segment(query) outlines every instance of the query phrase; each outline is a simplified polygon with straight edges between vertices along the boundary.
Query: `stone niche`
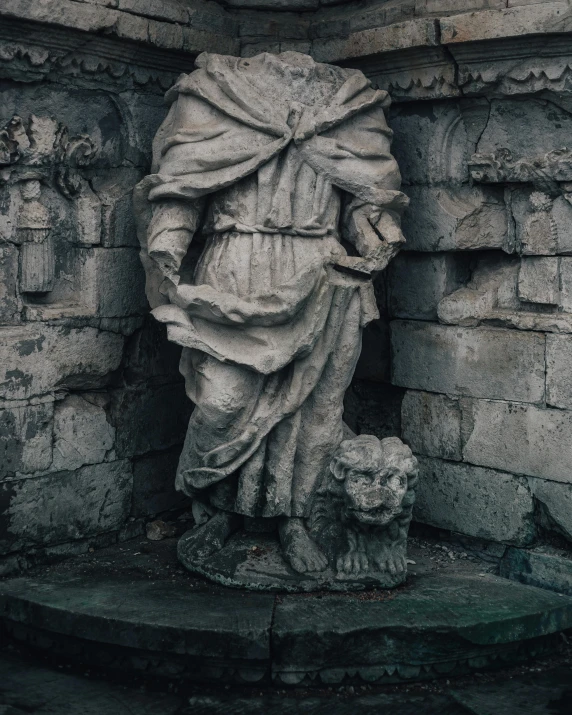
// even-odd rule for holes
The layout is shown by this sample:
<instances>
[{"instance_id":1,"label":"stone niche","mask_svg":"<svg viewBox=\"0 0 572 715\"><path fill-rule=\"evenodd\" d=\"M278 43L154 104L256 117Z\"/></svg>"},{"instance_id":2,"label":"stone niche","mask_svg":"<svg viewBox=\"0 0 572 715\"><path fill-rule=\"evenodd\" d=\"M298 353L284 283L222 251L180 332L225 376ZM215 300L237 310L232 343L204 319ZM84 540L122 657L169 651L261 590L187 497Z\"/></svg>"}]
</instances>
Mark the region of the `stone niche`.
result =
<instances>
[{"instance_id":1,"label":"stone niche","mask_svg":"<svg viewBox=\"0 0 572 715\"><path fill-rule=\"evenodd\" d=\"M2 570L9 572L46 556L65 554L139 533L150 516L184 506L170 487L190 408L177 372L178 350L168 345L159 327L148 321L131 204L131 189L149 170L151 141L166 112L162 96L201 51L247 56L291 49L311 54L316 60L359 68L394 100L387 117L395 135L393 147L411 203L402 223L409 244L375 286L382 317L366 332L361 360L346 399L346 420L355 431L403 437L420 459L419 493L414 516L419 522L460 534L466 543L497 542L497 554L556 538L566 548L572 537L569 434L572 426L572 176L570 151L572 40L561 2L474 0L365 0L359 3L253 0L100 3L65 0L28 4L6 0L0 9L0 68L3 100L0 117L0 482Z\"/></svg>"}]
</instances>

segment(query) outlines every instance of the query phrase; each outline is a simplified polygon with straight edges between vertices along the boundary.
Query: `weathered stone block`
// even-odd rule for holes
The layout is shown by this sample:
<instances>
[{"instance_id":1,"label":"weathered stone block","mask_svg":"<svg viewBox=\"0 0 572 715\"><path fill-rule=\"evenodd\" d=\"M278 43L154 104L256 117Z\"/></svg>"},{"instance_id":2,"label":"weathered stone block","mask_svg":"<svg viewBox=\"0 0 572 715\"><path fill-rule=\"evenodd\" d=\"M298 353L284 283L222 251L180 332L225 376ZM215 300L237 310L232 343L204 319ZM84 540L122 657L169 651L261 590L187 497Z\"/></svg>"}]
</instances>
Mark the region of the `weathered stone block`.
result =
<instances>
[{"instance_id":1,"label":"weathered stone block","mask_svg":"<svg viewBox=\"0 0 572 715\"><path fill-rule=\"evenodd\" d=\"M159 4L150 0L118 0L115 4L119 10L150 17L166 20L175 23L180 23L185 24L189 19L187 10L184 5L176 0L162 0Z\"/></svg>"},{"instance_id":2,"label":"weathered stone block","mask_svg":"<svg viewBox=\"0 0 572 715\"><path fill-rule=\"evenodd\" d=\"M414 452L428 456L454 460L462 460L461 431L461 412L458 400L432 393L418 392L409 390L405 394L402 405L402 435L404 440Z\"/></svg>"},{"instance_id":3,"label":"weathered stone block","mask_svg":"<svg viewBox=\"0 0 572 715\"><path fill-rule=\"evenodd\" d=\"M184 438L192 408L192 404L186 396L182 382L172 385L150 385L114 391L111 395L110 419L116 430L116 452L119 457L132 456L165 449L181 443Z\"/></svg>"},{"instance_id":4,"label":"weathered stone block","mask_svg":"<svg viewBox=\"0 0 572 715\"><path fill-rule=\"evenodd\" d=\"M17 406L8 406L0 410L0 478L17 473L30 473L48 469L52 461L52 430L53 404L51 400L40 404Z\"/></svg>"},{"instance_id":5,"label":"weathered stone block","mask_svg":"<svg viewBox=\"0 0 572 715\"><path fill-rule=\"evenodd\" d=\"M103 207L103 245L107 247L114 247L127 246L138 247L138 242L132 205L132 194L130 192L115 198L110 196L106 196L105 203Z\"/></svg>"},{"instance_id":6,"label":"weathered stone block","mask_svg":"<svg viewBox=\"0 0 572 715\"><path fill-rule=\"evenodd\" d=\"M560 261L560 305L565 312L572 312L572 258L563 257L559 259Z\"/></svg>"},{"instance_id":7,"label":"weathered stone block","mask_svg":"<svg viewBox=\"0 0 572 715\"><path fill-rule=\"evenodd\" d=\"M524 159L530 161L536 157L569 146L569 136L572 129L572 116L563 108L554 103L539 99L531 98L525 102L510 98L491 99L489 119L479 140L476 151L481 154L489 154L501 149L509 151L513 161Z\"/></svg>"},{"instance_id":8,"label":"weathered stone block","mask_svg":"<svg viewBox=\"0 0 572 715\"><path fill-rule=\"evenodd\" d=\"M353 33L348 38L327 38L315 40L313 44L313 57L318 62L334 62L346 59L413 47L424 47L438 44L435 25L429 20L416 19L392 24L388 26L363 30Z\"/></svg>"},{"instance_id":9,"label":"weathered stone block","mask_svg":"<svg viewBox=\"0 0 572 715\"><path fill-rule=\"evenodd\" d=\"M388 306L391 317L431 320L437 319L437 306L442 299L463 285L469 278L468 256L446 253L433 255L412 253L400 253L388 266Z\"/></svg>"},{"instance_id":10,"label":"weathered stone block","mask_svg":"<svg viewBox=\"0 0 572 715\"><path fill-rule=\"evenodd\" d=\"M420 474L416 502L414 509L414 519L428 524L479 538L525 546L533 540L535 533L533 518L534 503L532 495L525 479L505 473L464 464L419 456Z\"/></svg>"},{"instance_id":11,"label":"weathered stone block","mask_svg":"<svg viewBox=\"0 0 572 715\"><path fill-rule=\"evenodd\" d=\"M124 338L120 335L87 327L79 329L47 325L30 324L21 326L0 328L0 397L7 399L24 399L52 391L56 387L84 388L88 389L104 385L108 375L119 367L122 356Z\"/></svg>"},{"instance_id":12,"label":"weathered stone block","mask_svg":"<svg viewBox=\"0 0 572 715\"><path fill-rule=\"evenodd\" d=\"M504 9L506 6L506 0L416 0L416 10L417 14L457 14L484 9Z\"/></svg>"},{"instance_id":13,"label":"weathered stone block","mask_svg":"<svg viewBox=\"0 0 572 715\"><path fill-rule=\"evenodd\" d=\"M403 231L408 240L404 250L425 251L443 251L495 249L511 250L508 232L508 224L506 208L497 188L460 186L454 187L442 187L408 186L406 191L411 200L410 206L403 215Z\"/></svg>"},{"instance_id":14,"label":"weathered stone block","mask_svg":"<svg viewBox=\"0 0 572 715\"><path fill-rule=\"evenodd\" d=\"M540 547L535 550L521 549L510 547L500 563L499 573L502 577L506 578L543 589L552 590L572 596L572 560L550 550L545 547Z\"/></svg>"},{"instance_id":15,"label":"weathered stone block","mask_svg":"<svg viewBox=\"0 0 572 715\"><path fill-rule=\"evenodd\" d=\"M133 493L131 515L137 517L142 516L155 515L190 503L186 496L175 490L175 477L180 451L179 447L165 452L149 455L135 459L133 463Z\"/></svg>"},{"instance_id":16,"label":"weathered stone block","mask_svg":"<svg viewBox=\"0 0 572 715\"><path fill-rule=\"evenodd\" d=\"M0 540L0 554L32 547L80 539L119 528L128 516L131 498L132 479L131 466L127 459L114 462L84 467L74 472L61 472L40 477L4 482L0 487L0 521L5 523Z\"/></svg>"},{"instance_id":17,"label":"weathered stone block","mask_svg":"<svg viewBox=\"0 0 572 715\"><path fill-rule=\"evenodd\" d=\"M392 321L392 381L395 385L432 392L496 399L503 399L530 402L539 402L544 399L544 336L516 331L486 328L464 328L453 326L444 326L416 321Z\"/></svg>"},{"instance_id":18,"label":"weathered stone block","mask_svg":"<svg viewBox=\"0 0 572 715\"><path fill-rule=\"evenodd\" d=\"M102 205L97 195L92 190L88 191L84 190L83 195L79 196L75 201L75 205L78 239L79 243L89 245L95 245L101 243L101 233Z\"/></svg>"},{"instance_id":19,"label":"weathered stone block","mask_svg":"<svg viewBox=\"0 0 572 715\"><path fill-rule=\"evenodd\" d=\"M95 464L106 461L113 456L109 454L114 442L115 429L109 424L104 407L99 403L104 403L105 395L87 394L85 396L77 395L70 395L56 406L54 417L54 448L52 469L57 471L74 470L86 464Z\"/></svg>"},{"instance_id":20,"label":"weathered stone block","mask_svg":"<svg viewBox=\"0 0 572 715\"><path fill-rule=\"evenodd\" d=\"M463 413L465 440L463 451L464 460L470 463L572 484L572 439L572 413L553 409L542 409L534 406L500 401L476 400L464 405Z\"/></svg>"},{"instance_id":21,"label":"weathered stone block","mask_svg":"<svg viewBox=\"0 0 572 715\"><path fill-rule=\"evenodd\" d=\"M20 308L17 286L18 274L18 250L15 245L8 243L0 242L0 324L11 324L20 322L19 314Z\"/></svg>"},{"instance_id":22,"label":"weathered stone block","mask_svg":"<svg viewBox=\"0 0 572 715\"><path fill-rule=\"evenodd\" d=\"M96 248L86 252L85 257L86 263L84 270L86 284L91 276L93 283L85 290L91 290L94 296L96 314L100 317L120 317L145 313L149 310L145 292L145 278L138 251L131 248Z\"/></svg>"},{"instance_id":23,"label":"weathered stone block","mask_svg":"<svg viewBox=\"0 0 572 715\"><path fill-rule=\"evenodd\" d=\"M557 305L560 297L559 264L559 259L555 257L522 257L518 281L518 295L521 301L540 304Z\"/></svg>"},{"instance_id":24,"label":"weathered stone block","mask_svg":"<svg viewBox=\"0 0 572 715\"><path fill-rule=\"evenodd\" d=\"M552 406L567 409L572 409L572 335L560 335L548 334L546 338L546 381L547 403Z\"/></svg>"},{"instance_id":25,"label":"weathered stone block","mask_svg":"<svg viewBox=\"0 0 572 715\"><path fill-rule=\"evenodd\" d=\"M453 103L433 102L412 105L404 104L396 105L391 109L388 120L394 135L392 150L398 163L405 184L441 184L445 182L454 182L460 184L468 180L468 161L475 148L468 145L467 132L458 105Z\"/></svg>"},{"instance_id":26,"label":"weathered stone block","mask_svg":"<svg viewBox=\"0 0 572 715\"><path fill-rule=\"evenodd\" d=\"M490 10L477 13L465 13L440 20L441 32L441 41L445 44L451 44L549 32L566 32L570 29L572 22L567 12L569 5L566 1L535 4L501 10Z\"/></svg>"},{"instance_id":27,"label":"weathered stone block","mask_svg":"<svg viewBox=\"0 0 572 715\"><path fill-rule=\"evenodd\" d=\"M561 483L540 479L530 478L529 484L535 498L539 503L540 507L539 514L539 521L541 526L549 530L559 532L567 538L572 541L572 483Z\"/></svg>"},{"instance_id":28,"label":"weathered stone block","mask_svg":"<svg viewBox=\"0 0 572 715\"><path fill-rule=\"evenodd\" d=\"M572 208L563 197L559 197L554 201L547 195L523 186L511 189L510 196L511 212L514 220L516 237L523 255L532 255L547 256L567 252L566 247L572 245L572 232L570 228L570 220L572 216Z\"/></svg>"},{"instance_id":29,"label":"weathered stone block","mask_svg":"<svg viewBox=\"0 0 572 715\"><path fill-rule=\"evenodd\" d=\"M551 215L552 219L556 228L557 250L559 254L572 254L572 206L569 200L561 196L554 199Z\"/></svg>"},{"instance_id":30,"label":"weathered stone block","mask_svg":"<svg viewBox=\"0 0 572 715\"><path fill-rule=\"evenodd\" d=\"M485 253L476 261L472 269L470 281L463 287L442 299L437 308L438 319L441 323L468 326L478 325L481 320L495 317L499 309L518 311L521 307L517 294L518 273L520 266L520 259L514 256L496 253Z\"/></svg>"}]
</instances>

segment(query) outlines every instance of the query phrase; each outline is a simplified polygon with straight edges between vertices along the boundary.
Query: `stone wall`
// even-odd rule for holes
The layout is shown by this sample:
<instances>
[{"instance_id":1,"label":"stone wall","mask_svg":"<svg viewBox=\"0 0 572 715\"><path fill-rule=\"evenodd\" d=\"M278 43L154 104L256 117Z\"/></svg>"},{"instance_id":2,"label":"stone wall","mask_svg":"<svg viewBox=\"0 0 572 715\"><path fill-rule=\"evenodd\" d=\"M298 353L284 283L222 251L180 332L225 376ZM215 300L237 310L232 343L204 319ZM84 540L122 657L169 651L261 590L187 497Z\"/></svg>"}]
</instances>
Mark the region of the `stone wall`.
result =
<instances>
[{"instance_id":1,"label":"stone wall","mask_svg":"<svg viewBox=\"0 0 572 715\"><path fill-rule=\"evenodd\" d=\"M418 521L483 539L524 546L553 533L571 539L572 303L572 174L568 150L571 123L572 3L568 0L366 0L362 2L146 0L5 0L0 9L0 81L3 101L0 110L0 552L0 572L138 534L147 518L185 505L172 490L174 470L189 411L177 370L178 351L148 319L131 208L131 188L148 170L151 139L165 112L162 95L180 72L192 70L195 55L202 50L247 56L263 51L309 51L317 60L357 66L395 98L389 119L395 134L394 147L412 203L403 221L409 245L376 287L384 317L365 334L365 349L347 400L346 418L357 431L403 435L422 460L417 516Z\"/></svg>"},{"instance_id":2,"label":"stone wall","mask_svg":"<svg viewBox=\"0 0 572 715\"><path fill-rule=\"evenodd\" d=\"M412 204L403 221L409 245L388 270L387 303L391 334L391 383L406 389L401 410L402 436L420 457L422 467L416 512L417 521L477 538L524 546L557 536L572 541L572 397L572 306L570 299L572 204L569 141L572 118L568 80L572 50L572 5L558 2L531 3L479 3L491 9L438 19L435 35L419 35L421 20L413 21L418 31L400 37L402 46L382 57L368 56L351 61L395 97L389 121L395 133L394 148ZM360 51L356 36L348 38L356 55Z\"/></svg>"},{"instance_id":3,"label":"stone wall","mask_svg":"<svg viewBox=\"0 0 572 715\"><path fill-rule=\"evenodd\" d=\"M173 487L174 470L191 409L178 372L179 349L167 342L163 329L149 320L131 202L131 187L148 172L152 139L166 112L162 95L182 71L193 69L193 56L205 49L233 53L238 45L230 35L235 23L215 4L104 2L84 3L60 0L37 3L11 1L1 4L0 65L2 100L0 107L0 573L11 572L35 562L88 549L141 533L145 521L168 510L187 507ZM145 16L145 6L158 8L153 17L134 15L134 6Z\"/></svg>"}]
</instances>

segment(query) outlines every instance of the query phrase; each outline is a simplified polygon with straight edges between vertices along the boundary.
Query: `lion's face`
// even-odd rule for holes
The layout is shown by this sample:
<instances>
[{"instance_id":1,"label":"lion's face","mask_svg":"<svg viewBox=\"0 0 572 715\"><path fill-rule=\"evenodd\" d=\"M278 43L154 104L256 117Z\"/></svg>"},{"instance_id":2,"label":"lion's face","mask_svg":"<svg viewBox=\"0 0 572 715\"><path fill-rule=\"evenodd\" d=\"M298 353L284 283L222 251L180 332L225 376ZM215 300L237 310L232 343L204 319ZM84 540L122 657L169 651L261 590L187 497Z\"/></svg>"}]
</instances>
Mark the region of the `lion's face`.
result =
<instances>
[{"instance_id":1,"label":"lion's face","mask_svg":"<svg viewBox=\"0 0 572 715\"><path fill-rule=\"evenodd\" d=\"M378 526L386 525L398 516L402 509L402 503L408 488L406 475L402 472L394 469L382 469L372 474L355 469L351 469L346 473L343 492L346 512L348 516L365 525Z\"/></svg>"}]
</instances>

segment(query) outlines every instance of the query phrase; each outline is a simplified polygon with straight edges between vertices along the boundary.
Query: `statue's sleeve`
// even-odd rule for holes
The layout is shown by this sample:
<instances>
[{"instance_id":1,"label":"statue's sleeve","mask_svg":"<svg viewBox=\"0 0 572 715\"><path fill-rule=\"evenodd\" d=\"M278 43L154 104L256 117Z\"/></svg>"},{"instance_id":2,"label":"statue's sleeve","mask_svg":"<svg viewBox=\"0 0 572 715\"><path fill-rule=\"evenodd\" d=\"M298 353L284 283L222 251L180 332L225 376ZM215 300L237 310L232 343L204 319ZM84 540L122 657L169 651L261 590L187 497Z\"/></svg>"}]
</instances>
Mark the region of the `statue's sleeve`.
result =
<instances>
[{"instance_id":1,"label":"statue's sleeve","mask_svg":"<svg viewBox=\"0 0 572 715\"><path fill-rule=\"evenodd\" d=\"M333 184L351 195L363 203L368 203L381 208L399 211L407 205L408 199L400 190L401 178L398 166L390 150L393 133L387 125L382 107L378 105L352 117L333 128L311 138L300 145L300 150L306 162L318 173L322 175Z\"/></svg>"},{"instance_id":2,"label":"statue's sleeve","mask_svg":"<svg viewBox=\"0 0 572 715\"><path fill-rule=\"evenodd\" d=\"M307 162L333 184L346 193L341 222L344 238L354 244L360 256L368 259L363 266L350 257L346 261L365 270L382 270L397 252L405 240L400 229L400 214L408 204L408 199L400 190L401 178L398 166L390 150L393 133L387 125L382 107L378 105L359 114L320 135L312 137L301 149Z\"/></svg>"}]
</instances>

